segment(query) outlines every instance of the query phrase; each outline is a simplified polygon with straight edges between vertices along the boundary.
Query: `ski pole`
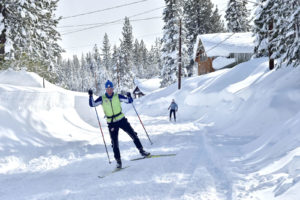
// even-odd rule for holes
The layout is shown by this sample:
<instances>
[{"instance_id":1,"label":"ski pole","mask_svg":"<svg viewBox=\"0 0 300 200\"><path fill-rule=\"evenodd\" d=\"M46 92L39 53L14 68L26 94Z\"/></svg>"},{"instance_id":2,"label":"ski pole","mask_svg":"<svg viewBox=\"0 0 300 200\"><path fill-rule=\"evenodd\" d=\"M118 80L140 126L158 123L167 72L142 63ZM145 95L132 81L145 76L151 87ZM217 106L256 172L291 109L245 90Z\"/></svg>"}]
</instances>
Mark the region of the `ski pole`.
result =
<instances>
[{"instance_id":1,"label":"ski pole","mask_svg":"<svg viewBox=\"0 0 300 200\"><path fill-rule=\"evenodd\" d=\"M132 101L132 105L139 119L139 120L143 127L149 140L151 145L153 144L152 141L151 141L149 136L140 118L134 105Z\"/></svg>"},{"instance_id":2,"label":"ski pole","mask_svg":"<svg viewBox=\"0 0 300 200\"><path fill-rule=\"evenodd\" d=\"M108 152L106 144L104 137L104 136L101 125L98 115L96 108L95 106L96 115L98 120L98 121L100 129L102 136L106 151L109 163L110 165L111 163L110 158Z\"/></svg>"}]
</instances>

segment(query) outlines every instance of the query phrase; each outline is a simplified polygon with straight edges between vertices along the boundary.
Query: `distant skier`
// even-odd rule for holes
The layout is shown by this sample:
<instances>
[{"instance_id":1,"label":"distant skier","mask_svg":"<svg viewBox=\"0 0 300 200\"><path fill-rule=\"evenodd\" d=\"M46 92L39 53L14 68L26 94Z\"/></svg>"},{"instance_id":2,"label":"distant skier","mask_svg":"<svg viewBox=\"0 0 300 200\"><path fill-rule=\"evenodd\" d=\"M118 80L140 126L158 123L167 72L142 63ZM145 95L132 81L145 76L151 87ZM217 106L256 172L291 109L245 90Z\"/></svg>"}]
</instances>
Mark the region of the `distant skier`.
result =
<instances>
[{"instance_id":1,"label":"distant skier","mask_svg":"<svg viewBox=\"0 0 300 200\"><path fill-rule=\"evenodd\" d=\"M126 97L120 94L116 94L112 91L114 90L113 84L111 81L107 80L106 84L105 82L106 93L94 101L93 96L93 92L91 89L88 91L89 97L89 104L91 107L95 107L101 104L106 118L107 119L108 127L111 139L112 146L114 154L114 157L117 163L117 168L122 168L121 156L120 154L118 136L119 132L119 128L125 131L132 139L136 147L139 151L142 156L148 156L151 154L145 151L136 133L131 126L127 119L122 112L121 102L130 103L134 102L129 91Z\"/></svg>"},{"instance_id":2,"label":"distant skier","mask_svg":"<svg viewBox=\"0 0 300 200\"><path fill-rule=\"evenodd\" d=\"M176 104L174 99L172 99L172 101L168 109L169 111L170 109L169 119L171 121L172 112L173 114L174 120L176 123L176 113L178 110L178 105Z\"/></svg>"}]
</instances>

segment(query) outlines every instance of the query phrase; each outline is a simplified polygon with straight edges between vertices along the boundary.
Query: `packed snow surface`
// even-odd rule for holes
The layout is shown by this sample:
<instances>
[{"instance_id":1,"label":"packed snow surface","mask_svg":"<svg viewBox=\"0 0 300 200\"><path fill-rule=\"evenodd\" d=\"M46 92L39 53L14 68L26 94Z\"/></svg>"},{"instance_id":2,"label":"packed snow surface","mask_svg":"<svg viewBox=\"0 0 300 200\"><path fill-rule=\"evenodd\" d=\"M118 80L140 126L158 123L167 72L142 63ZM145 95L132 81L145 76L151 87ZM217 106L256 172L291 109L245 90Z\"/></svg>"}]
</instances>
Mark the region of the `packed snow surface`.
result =
<instances>
[{"instance_id":1,"label":"packed snow surface","mask_svg":"<svg viewBox=\"0 0 300 200\"><path fill-rule=\"evenodd\" d=\"M67 91L46 82L46 88L42 88L42 79L35 74L26 72L0 71L0 200L75 200L124 199L141 200L150 199L245 200L295 200L300 198L300 68L283 67L277 70L268 70L268 59L262 58L240 64L234 68L221 70L205 75L183 79L181 91L177 89L177 83L166 88L158 89L156 80L141 80L141 87L148 90L147 95L135 101L134 104L154 145L150 144L143 128L131 104L123 105L123 110L129 121L138 134L145 149L153 154L177 154L177 156L146 159L135 161L129 161L140 156L128 135L121 131L119 137L123 165L130 167L101 179L97 176L106 174L113 170L115 165L108 132L101 107L97 107L98 112L112 164L109 164L94 108L88 107L88 94ZM169 121L167 108L173 98L179 106L177 114L177 123Z\"/></svg>"}]
</instances>

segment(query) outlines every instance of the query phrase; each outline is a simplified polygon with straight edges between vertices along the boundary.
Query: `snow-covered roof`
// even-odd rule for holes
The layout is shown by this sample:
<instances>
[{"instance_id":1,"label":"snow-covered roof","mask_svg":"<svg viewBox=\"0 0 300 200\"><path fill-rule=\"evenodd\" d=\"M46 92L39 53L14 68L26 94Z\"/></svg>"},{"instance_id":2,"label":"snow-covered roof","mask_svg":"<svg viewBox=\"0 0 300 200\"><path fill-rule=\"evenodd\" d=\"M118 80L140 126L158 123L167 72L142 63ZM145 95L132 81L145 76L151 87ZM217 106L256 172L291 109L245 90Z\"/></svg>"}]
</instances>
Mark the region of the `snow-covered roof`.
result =
<instances>
[{"instance_id":1,"label":"snow-covered roof","mask_svg":"<svg viewBox=\"0 0 300 200\"><path fill-rule=\"evenodd\" d=\"M254 49L254 37L253 37L251 32L246 32L242 33L221 33L209 34L199 35L197 38L196 43L194 46L194 56L196 56L198 44L200 44L199 43L200 38L204 46L206 52L208 57L217 56L222 56L227 57L231 53L253 53Z\"/></svg>"}]
</instances>

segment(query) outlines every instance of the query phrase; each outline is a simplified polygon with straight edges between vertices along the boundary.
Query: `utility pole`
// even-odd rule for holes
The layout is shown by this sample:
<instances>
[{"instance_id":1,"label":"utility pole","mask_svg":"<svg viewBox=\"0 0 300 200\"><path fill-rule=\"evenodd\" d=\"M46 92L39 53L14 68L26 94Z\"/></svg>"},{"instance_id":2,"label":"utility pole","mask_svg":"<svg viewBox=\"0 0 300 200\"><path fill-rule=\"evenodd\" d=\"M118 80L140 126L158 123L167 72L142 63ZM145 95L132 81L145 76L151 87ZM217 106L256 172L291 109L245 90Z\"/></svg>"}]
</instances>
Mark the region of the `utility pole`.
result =
<instances>
[{"instance_id":1,"label":"utility pole","mask_svg":"<svg viewBox=\"0 0 300 200\"><path fill-rule=\"evenodd\" d=\"M5 56L4 56L5 54L5 50L6 36L6 32L7 28L6 25L3 25L3 29L1 33L0 31L0 65L4 63ZM0 3L0 11L2 11L2 13L0 13L0 15L2 15L4 19L7 18L7 14L6 13L7 11L5 7L4 8L4 4Z\"/></svg>"},{"instance_id":2,"label":"utility pole","mask_svg":"<svg viewBox=\"0 0 300 200\"><path fill-rule=\"evenodd\" d=\"M179 18L179 54L178 69L178 88L180 91L181 87L181 61L182 63L181 54L181 43L182 27L181 18Z\"/></svg>"},{"instance_id":3,"label":"utility pole","mask_svg":"<svg viewBox=\"0 0 300 200\"><path fill-rule=\"evenodd\" d=\"M269 48L268 46L269 54L269 68L270 70L274 69L274 59L271 58L272 54L271 44L270 43L270 39L273 29L273 21L271 18L271 21L269 23L269 29L268 33L269 37L269 46L268 44Z\"/></svg>"}]
</instances>

